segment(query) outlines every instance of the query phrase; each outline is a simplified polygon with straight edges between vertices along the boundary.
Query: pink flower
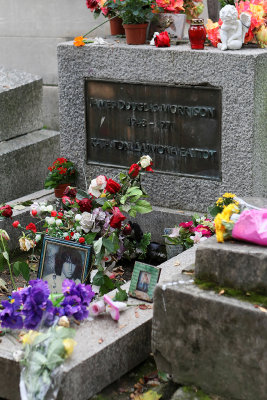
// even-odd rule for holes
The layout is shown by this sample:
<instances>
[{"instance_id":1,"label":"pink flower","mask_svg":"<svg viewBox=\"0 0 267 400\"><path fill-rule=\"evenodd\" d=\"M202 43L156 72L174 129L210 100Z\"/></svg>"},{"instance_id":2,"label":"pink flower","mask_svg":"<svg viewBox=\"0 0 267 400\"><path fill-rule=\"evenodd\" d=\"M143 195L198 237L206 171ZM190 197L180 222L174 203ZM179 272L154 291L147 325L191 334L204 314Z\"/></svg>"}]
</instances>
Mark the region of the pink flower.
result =
<instances>
[{"instance_id":1,"label":"pink flower","mask_svg":"<svg viewBox=\"0 0 267 400\"><path fill-rule=\"evenodd\" d=\"M89 314L93 316L97 316L102 313L104 313L106 310L106 306L103 300L101 300L90 304L89 307Z\"/></svg>"},{"instance_id":2,"label":"pink flower","mask_svg":"<svg viewBox=\"0 0 267 400\"><path fill-rule=\"evenodd\" d=\"M107 310L110 314L113 320L118 321L120 317L120 311L124 310L127 308L127 304L122 302L113 302L109 296L105 295L104 296L104 300L107 304L107 307L106 312Z\"/></svg>"},{"instance_id":3,"label":"pink flower","mask_svg":"<svg viewBox=\"0 0 267 400\"><path fill-rule=\"evenodd\" d=\"M90 194L97 198L100 197L101 193L101 191L105 189L107 184L107 177L103 175L101 175L94 179L92 180L89 187L88 192Z\"/></svg>"},{"instance_id":4,"label":"pink flower","mask_svg":"<svg viewBox=\"0 0 267 400\"><path fill-rule=\"evenodd\" d=\"M199 232L203 235L201 236L209 237L213 234L212 233L206 226L202 225L198 225L197 227L192 230L195 232Z\"/></svg>"},{"instance_id":5,"label":"pink flower","mask_svg":"<svg viewBox=\"0 0 267 400\"><path fill-rule=\"evenodd\" d=\"M193 225L193 221L188 221L190 222L183 222L179 224L180 227L185 228L191 228Z\"/></svg>"}]
</instances>

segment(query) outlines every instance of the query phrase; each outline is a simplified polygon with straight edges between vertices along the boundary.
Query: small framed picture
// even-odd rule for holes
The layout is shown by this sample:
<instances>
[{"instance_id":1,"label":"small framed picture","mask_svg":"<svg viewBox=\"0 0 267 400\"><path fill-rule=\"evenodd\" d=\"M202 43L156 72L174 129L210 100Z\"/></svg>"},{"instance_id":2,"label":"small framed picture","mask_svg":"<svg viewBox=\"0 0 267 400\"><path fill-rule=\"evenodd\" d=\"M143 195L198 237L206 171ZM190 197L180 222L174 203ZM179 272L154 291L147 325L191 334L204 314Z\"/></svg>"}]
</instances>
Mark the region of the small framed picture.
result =
<instances>
[{"instance_id":1,"label":"small framed picture","mask_svg":"<svg viewBox=\"0 0 267 400\"><path fill-rule=\"evenodd\" d=\"M78 283L84 283L88 278L89 269L91 260L92 246L86 245L50 237L46 236L44 238L38 273L38 278L40 278L47 281L49 285L51 293L62 293L62 282L66 279L71 279Z\"/></svg>"},{"instance_id":2,"label":"small framed picture","mask_svg":"<svg viewBox=\"0 0 267 400\"><path fill-rule=\"evenodd\" d=\"M129 291L129 296L137 298L145 301L152 302L153 300L153 293L156 285L159 279L161 269L157 267L142 263L137 261L135 263L131 281Z\"/></svg>"}]
</instances>

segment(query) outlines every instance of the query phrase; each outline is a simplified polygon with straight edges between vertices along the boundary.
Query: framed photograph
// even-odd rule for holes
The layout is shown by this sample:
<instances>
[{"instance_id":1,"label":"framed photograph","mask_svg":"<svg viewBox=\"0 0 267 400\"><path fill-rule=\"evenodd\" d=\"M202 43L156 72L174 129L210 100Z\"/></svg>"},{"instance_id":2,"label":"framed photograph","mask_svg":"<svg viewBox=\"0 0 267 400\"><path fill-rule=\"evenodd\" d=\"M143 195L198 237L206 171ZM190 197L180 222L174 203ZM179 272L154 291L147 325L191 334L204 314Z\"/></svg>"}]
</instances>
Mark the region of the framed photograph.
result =
<instances>
[{"instance_id":1,"label":"framed photograph","mask_svg":"<svg viewBox=\"0 0 267 400\"><path fill-rule=\"evenodd\" d=\"M135 263L131 281L129 291L129 296L137 298L145 301L152 302L153 300L153 293L156 285L159 279L161 269L157 267L142 263L137 261Z\"/></svg>"},{"instance_id":2,"label":"framed photograph","mask_svg":"<svg viewBox=\"0 0 267 400\"><path fill-rule=\"evenodd\" d=\"M92 246L86 245L82 245L78 243L72 242L51 237L45 236L44 238L38 273L38 278L40 278L47 281L49 285L51 293L62 293L62 282L66 279L71 279L78 283L82 283L88 278L88 274L91 261Z\"/></svg>"}]
</instances>

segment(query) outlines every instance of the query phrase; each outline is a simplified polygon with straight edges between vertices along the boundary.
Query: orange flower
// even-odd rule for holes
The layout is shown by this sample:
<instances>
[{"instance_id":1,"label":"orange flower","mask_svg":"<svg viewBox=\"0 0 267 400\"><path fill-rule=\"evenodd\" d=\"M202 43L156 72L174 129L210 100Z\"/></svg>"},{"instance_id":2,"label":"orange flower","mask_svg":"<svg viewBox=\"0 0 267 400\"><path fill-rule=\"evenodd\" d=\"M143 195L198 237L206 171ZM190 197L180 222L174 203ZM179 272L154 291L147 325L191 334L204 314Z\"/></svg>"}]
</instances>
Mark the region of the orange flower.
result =
<instances>
[{"instance_id":1,"label":"orange flower","mask_svg":"<svg viewBox=\"0 0 267 400\"><path fill-rule=\"evenodd\" d=\"M208 37L208 38L213 46L216 47L217 47L217 45L220 41L220 36L219 27L220 27L218 22L213 23L211 19L208 19L208 21L206 25L206 29Z\"/></svg>"},{"instance_id":2,"label":"orange flower","mask_svg":"<svg viewBox=\"0 0 267 400\"><path fill-rule=\"evenodd\" d=\"M78 36L80 37L76 37L74 38L74 42L73 44L77 47L84 46L85 44L83 40L84 39L83 36Z\"/></svg>"}]
</instances>

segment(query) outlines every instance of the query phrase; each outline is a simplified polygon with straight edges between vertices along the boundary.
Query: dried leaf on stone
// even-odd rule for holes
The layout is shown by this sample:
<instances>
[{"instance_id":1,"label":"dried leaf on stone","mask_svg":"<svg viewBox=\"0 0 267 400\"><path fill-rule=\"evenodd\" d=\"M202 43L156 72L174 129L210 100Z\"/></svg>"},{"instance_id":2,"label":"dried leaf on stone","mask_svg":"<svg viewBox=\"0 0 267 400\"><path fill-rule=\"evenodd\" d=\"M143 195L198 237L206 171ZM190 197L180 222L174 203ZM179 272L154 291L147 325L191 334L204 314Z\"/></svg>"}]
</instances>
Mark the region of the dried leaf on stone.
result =
<instances>
[{"instance_id":1,"label":"dried leaf on stone","mask_svg":"<svg viewBox=\"0 0 267 400\"><path fill-rule=\"evenodd\" d=\"M265 313L267 313L267 309L263 307L258 305L254 305L254 307Z\"/></svg>"},{"instance_id":2,"label":"dried leaf on stone","mask_svg":"<svg viewBox=\"0 0 267 400\"><path fill-rule=\"evenodd\" d=\"M151 305L141 304L137 307L142 310L152 309L154 307Z\"/></svg>"},{"instance_id":3,"label":"dried leaf on stone","mask_svg":"<svg viewBox=\"0 0 267 400\"><path fill-rule=\"evenodd\" d=\"M222 290L221 289L219 293L217 294L222 295L225 293L225 290L223 289Z\"/></svg>"},{"instance_id":4,"label":"dried leaf on stone","mask_svg":"<svg viewBox=\"0 0 267 400\"><path fill-rule=\"evenodd\" d=\"M0 279L0 290L3 292L8 292L8 290L6 286L6 282L1 278Z\"/></svg>"},{"instance_id":5,"label":"dried leaf on stone","mask_svg":"<svg viewBox=\"0 0 267 400\"><path fill-rule=\"evenodd\" d=\"M104 340L102 339L104 338L100 338L98 341L99 344L102 344Z\"/></svg>"},{"instance_id":6,"label":"dried leaf on stone","mask_svg":"<svg viewBox=\"0 0 267 400\"><path fill-rule=\"evenodd\" d=\"M135 400L159 400L162 396L162 395L157 393L157 392L153 390L149 390L149 391L143 394L135 396L134 399Z\"/></svg>"},{"instance_id":7,"label":"dried leaf on stone","mask_svg":"<svg viewBox=\"0 0 267 400\"><path fill-rule=\"evenodd\" d=\"M139 318L139 314L137 310L135 310L135 317L138 318Z\"/></svg>"},{"instance_id":8,"label":"dried leaf on stone","mask_svg":"<svg viewBox=\"0 0 267 400\"><path fill-rule=\"evenodd\" d=\"M122 329L126 327L128 325L126 324L121 324L120 326L119 324L119 329Z\"/></svg>"},{"instance_id":9,"label":"dried leaf on stone","mask_svg":"<svg viewBox=\"0 0 267 400\"><path fill-rule=\"evenodd\" d=\"M180 262L178 261L174 263L174 266L179 266L180 264Z\"/></svg>"},{"instance_id":10,"label":"dried leaf on stone","mask_svg":"<svg viewBox=\"0 0 267 400\"><path fill-rule=\"evenodd\" d=\"M182 269L182 273L188 275L194 275L195 271L193 269L189 270L184 269L183 271Z\"/></svg>"}]
</instances>

